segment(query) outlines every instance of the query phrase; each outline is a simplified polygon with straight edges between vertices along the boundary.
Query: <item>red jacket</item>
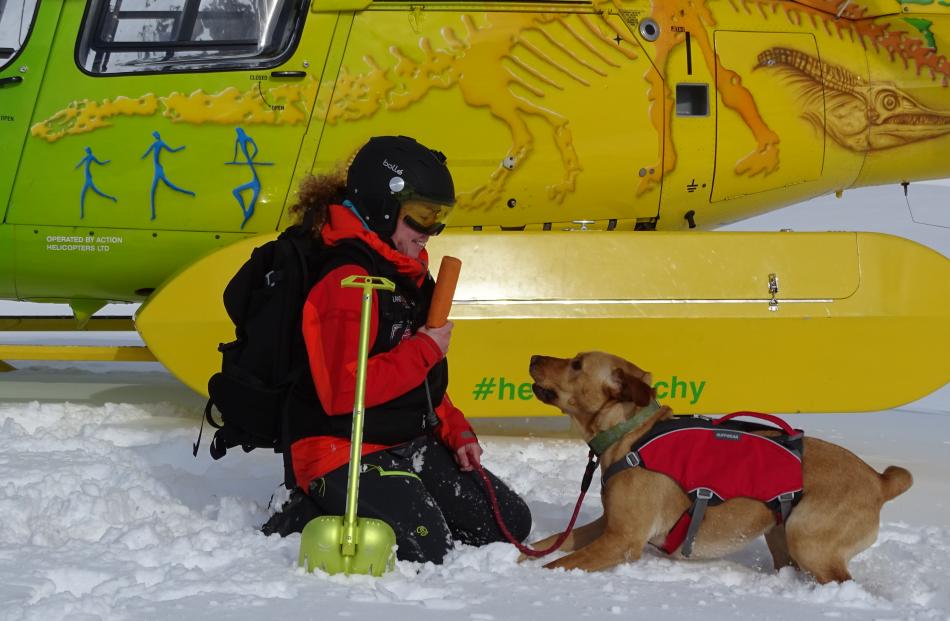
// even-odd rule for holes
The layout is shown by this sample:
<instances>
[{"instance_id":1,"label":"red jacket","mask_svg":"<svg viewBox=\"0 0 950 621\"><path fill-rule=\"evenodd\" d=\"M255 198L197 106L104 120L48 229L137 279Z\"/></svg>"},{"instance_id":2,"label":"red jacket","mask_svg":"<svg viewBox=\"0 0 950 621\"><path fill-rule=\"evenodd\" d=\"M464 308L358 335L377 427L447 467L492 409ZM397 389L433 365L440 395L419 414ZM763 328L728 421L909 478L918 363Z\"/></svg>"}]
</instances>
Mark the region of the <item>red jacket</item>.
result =
<instances>
[{"instance_id":1,"label":"red jacket","mask_svg":"<svg viewBox=\"0 0 950 621\"><path fill-rule=\"evenodd\" d=\"M310 291L303 310L302 329L308 353L313 380L320 403L329 415L350 415L354 406L362 289L340 288L340 280L351 275L367 275L366 269L357 265L344 265L329 272ZM420 385L432 367L444 357L433 339L421 333L406 336L394 349L369 357L367 364L365 402L367 408L387 402ZM424 249L418 260L403 255L370 231L345 207L332 205L322 233L324 243L331 246L345 239L358 238L395 266L399 272L421 285L427 273L428 257ZM310 481L349 463L350 439L329 436L315 436L300 439L292 445L293 468L299 486L308 491ZM453 451L477 440L468 422L447 396L434 408L441 422L434 430L440 440ZM369 342L375 341L379 316L375 311L371 316ZM363 442L363 456L389 447ZM379 308L374 292L374 310Z\"/></svg>"}]
</instances>

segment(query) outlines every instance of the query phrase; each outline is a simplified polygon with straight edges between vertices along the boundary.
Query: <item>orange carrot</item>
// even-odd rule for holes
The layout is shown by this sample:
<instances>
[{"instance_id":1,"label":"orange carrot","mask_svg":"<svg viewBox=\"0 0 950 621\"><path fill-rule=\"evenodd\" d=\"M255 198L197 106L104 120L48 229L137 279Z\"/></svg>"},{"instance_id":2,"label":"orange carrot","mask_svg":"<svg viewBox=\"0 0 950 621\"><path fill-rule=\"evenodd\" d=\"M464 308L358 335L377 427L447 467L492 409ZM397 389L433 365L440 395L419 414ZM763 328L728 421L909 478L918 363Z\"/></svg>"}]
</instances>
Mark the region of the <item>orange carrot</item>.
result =
<instances>
[{"instance_id":1,"label":"orange carrot","mask_svg":"<svg viewBox=\"0 0 950 621\"><path fill-rule=\"evenodd\" d=\"M447 322L460 272L461 266L461 260L451 256L444 256L441 262L426 323L427 327L436 328L444 326Z\"/></svg>"}]
</instances>

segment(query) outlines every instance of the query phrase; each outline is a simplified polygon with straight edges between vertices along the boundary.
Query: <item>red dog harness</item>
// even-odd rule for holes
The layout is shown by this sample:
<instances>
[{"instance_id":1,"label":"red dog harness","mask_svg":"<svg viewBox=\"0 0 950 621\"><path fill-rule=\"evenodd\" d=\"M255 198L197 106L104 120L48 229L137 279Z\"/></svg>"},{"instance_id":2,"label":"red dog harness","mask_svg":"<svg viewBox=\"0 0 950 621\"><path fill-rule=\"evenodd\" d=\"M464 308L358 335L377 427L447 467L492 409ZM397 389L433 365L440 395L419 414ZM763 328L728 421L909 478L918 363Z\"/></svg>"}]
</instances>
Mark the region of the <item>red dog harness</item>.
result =
<instances>
[{"instance_id":1,"label":"red dog harness","mask_svg":"<svg viewBox=\"0 0 950 621\"><path fill-rule=\"evenodd\" d=\"M603 490L609 478L628 468L641 467L664 474L676 481L693 500L692 505L681 517L668 534L661 549L670 555L682 544L682 556L690 556L694 539L707 507L738 497L748 497L767 503L776 513L776 523L783 523L802 494L802 431L793 429L781 419L771 415L752 412L737 412L713 420L703 417L682 417L657 423L648 434L635 443L623 459L608 468L602 478ZM730 420L738 416L751 416L772 422L780 427ZM779 433L767 437L754 432L771 431Z\"/></svg>"}]
</instances>

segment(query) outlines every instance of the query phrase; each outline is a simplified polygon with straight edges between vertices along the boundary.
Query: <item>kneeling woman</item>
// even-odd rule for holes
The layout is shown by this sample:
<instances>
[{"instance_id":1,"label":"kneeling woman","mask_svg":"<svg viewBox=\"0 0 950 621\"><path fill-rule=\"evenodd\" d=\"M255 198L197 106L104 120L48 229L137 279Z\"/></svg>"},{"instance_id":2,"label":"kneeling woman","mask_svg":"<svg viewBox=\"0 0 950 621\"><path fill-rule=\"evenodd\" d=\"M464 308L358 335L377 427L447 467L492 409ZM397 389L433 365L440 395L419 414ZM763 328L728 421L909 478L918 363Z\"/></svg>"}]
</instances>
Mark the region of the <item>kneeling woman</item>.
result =
<instances>
[{"instance_id":1,"label":"kneeling woman","mask_svg":"<svg viewBox=\"0 0 950 621\"><path fill-rule=\"evenodd\" d=\"M492 510L475 469L483 452L474 431L447 395L448 367L446 358L453 325L430 329L424 326L434 285L429 271L425 243L444 228L444 219L454 203L454 185L443 155L407 137L374 137L357 154L347 172L346 188L327 178L306 181L297 209L302 220L309 210L324 246L317 279L305 303L302 328L314 384L298 388L292 423L291 459L298 487L310 497L294 503L298 516L287 515L281 534L301 529L314 514L342 515L345 507L362 290L340 288L340 280L353 275L383 276L396 284L395 292L374 291L366 380L364 438L358 516L382 519L396 530L399 560L440 562L456 541L475 546L505 540L494 519ZM510 531L521 541L528 536L532 520L526 503L491 473L503 517Z\"/></svg>"}]
</instances>

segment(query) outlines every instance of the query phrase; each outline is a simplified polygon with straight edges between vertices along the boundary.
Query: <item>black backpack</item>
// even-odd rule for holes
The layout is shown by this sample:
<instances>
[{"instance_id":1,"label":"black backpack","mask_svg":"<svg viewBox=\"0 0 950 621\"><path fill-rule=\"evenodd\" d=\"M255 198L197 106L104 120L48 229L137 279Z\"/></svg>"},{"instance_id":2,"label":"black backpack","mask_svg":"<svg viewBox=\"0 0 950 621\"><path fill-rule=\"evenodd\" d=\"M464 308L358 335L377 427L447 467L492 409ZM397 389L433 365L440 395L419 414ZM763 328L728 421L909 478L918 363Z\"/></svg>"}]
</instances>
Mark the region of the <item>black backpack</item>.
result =
<instances>
[{"instance_id":1,"label":"black backpack","mask_svg":"<svg viewBox=\"0 0 950 621\"><path fill-rule=\"evenodd\" d=\"M231 448L241 446L246 453L256 448L269 448L284 455L285 483L289 489L295 484L289 457L289 432L290 400L295 384L309 369L307 354L301 331L302 308L312 284L311 275L317 275L322 245L312 234L311 218L302 224L290 227L277 238L253 250L250 257L228 283L223 295L224 306L235 327L236 340L218 345L222 356L222 370L211 377L208 384L209 400L205 408L204 418L216 431L210 445L212 459L220 459ZM212 413L212 406L220 412L220 422L216 421ZM193 448L196 457L201 437L201 430Z\"/></svg>"}]
</instances>

